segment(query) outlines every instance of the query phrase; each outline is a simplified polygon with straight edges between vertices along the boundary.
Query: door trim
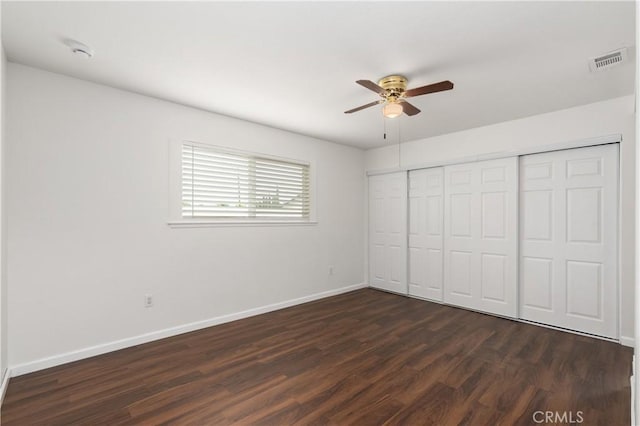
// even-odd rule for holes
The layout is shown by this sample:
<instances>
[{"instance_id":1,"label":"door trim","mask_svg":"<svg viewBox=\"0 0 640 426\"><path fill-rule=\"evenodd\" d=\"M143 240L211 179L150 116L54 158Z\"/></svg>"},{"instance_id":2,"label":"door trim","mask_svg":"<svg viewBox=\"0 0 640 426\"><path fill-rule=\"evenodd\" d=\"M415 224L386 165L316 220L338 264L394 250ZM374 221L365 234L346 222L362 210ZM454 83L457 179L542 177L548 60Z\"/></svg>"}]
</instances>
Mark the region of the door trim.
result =
<instances>
[{"instance_id":1,"label":"door trim","mask_svg":"<svg viewBox=\"0 0 640 426\"><path fill-rule=\"evenodd\" d=\"M557 143L504 151L495 152L473 156L460 157L448 160L424 163L403 167L390 168L367 171L365 175L369 176L392 173L402 171L408 171L450 165L504 158L518 156L578 148L609 144L622 142L622 134L612 134L609 135Z\"/></svg>"}]
</instances>

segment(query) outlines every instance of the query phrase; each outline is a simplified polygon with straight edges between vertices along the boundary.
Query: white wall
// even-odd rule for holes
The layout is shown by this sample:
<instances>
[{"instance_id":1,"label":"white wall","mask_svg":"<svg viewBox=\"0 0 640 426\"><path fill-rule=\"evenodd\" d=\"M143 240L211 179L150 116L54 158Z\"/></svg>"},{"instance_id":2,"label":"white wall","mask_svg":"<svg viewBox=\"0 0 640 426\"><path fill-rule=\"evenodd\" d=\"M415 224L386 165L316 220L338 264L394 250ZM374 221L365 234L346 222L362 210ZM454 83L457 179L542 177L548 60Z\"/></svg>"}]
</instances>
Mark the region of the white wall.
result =
<instances>
[{"instance_id":1,"label":"white wall","mask_svg":"<svg viewBox=\"0 0 640 426\"><path fill-rule=\"evenodd\" d=\"M164 329L362 283L364 262L362 253L364 205L363 151L166 102L11 63L8 67L7 183L9 308L9 365L20 373L78 357L60 355ZM168 227L168 140L182 138L313 162L317 181L317 225L195 228L175 229ZM153 293L155 307L143 308L144 293ZM102 351L101 347L81 352L80 356ZM328 275L328 265L334 265L334 275Z\"/></svg>"},{"instance_id":2,"label":"white wall","mask_svg":"<svg viewBox=\"0 0 640 426\"><path fill-rule=\"evenodd\" d=\"M621 271L621 337L624 344L632 344L634 339L635 231L635 121L634 96L632 95L596 103L483 127L405 143L401 144L400 159L398 164L398 145L392 145L366 151L365 156L365 167L367 171L381 170L400 167L407 168L417 167L429 163L445 162L466 157L478 156L557 143L568 142L615 134L622 134L620 171L621 175L620 195L622 204L620 253Z\"/></svg>"}]
</instances>

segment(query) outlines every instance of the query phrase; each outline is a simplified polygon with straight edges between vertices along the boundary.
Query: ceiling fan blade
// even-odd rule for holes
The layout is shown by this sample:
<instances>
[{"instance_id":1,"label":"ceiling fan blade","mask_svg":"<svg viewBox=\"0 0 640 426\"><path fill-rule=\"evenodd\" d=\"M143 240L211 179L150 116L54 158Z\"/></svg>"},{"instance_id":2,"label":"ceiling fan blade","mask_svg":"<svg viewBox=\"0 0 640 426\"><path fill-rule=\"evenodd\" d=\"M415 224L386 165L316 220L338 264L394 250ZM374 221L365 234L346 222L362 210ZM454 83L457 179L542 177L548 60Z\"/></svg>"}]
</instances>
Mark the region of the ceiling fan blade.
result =
<instances>
[{"instance_id":1,"label":"ceiling fan blade","mask_svg":"<svg viewBox=\"0 0 640 426\"><path fill-rule=\"evenodd\" d=\"M359 80L355 82L362 86L379 94L382 95L386 93L385 89L384 89L375 83L369 80Z\"/></svg>"},{"instance_id":2,"label":"ceiling fan blade","mask_svg":"<svg viewBox=\"0 0 640 426\"><path fill-rule=\"evenodd\" d=\"M428 85L408 90L405 93L405 97L412 97L417 96L443 91L449 90L453 89L454 85L451 81L446 80L441 82Z\"/></svg>"},{"instance_id":3,"label":"ceiling fan blade","mask_svg":"<svg viewBox=\"0 0 640 426\"><path fill-rule=\"evenodd\" d=\"M401 101L400 104L403 108L403 112L409 116L412 116L417 114L421 112L421 110L420 110L411 104L405 101Z\"/></svg>"},{"instance_id":4,"label":"ceiling fan blade","mask_svg":"<svg viewBox=\"0 0 640 426\"><path fill-rule=\"evenodd\" d=\"M368 108L372 106L377 105L383 102L383 100L378 100L362 106L346 111L345 110L345 114L347 114L355 112Z\"/></svg>"}]
</instances>

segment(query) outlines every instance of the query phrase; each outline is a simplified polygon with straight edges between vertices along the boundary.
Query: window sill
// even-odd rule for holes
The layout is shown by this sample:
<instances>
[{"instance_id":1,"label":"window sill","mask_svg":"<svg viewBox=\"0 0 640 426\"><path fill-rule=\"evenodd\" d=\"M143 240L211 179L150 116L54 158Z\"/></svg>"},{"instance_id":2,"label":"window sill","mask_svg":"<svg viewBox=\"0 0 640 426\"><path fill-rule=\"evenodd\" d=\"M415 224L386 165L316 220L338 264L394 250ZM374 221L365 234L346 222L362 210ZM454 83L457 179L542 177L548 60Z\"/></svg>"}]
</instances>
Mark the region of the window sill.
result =
<instances>
[{"instance_id":1,"label":"window sill","mask_svg":"<svg viewBox=\"0 0 640 426\"><path fill-rule=\"evenodd\" d=\"M295 221L289 220L276 221L274 220L269 221L267 220L215 220L195 220L193 221L169 221L168 226L172 228L189 228L212 227L242 227L247 226L251 227L292 226L313 226L318 224L318 222L314 220Z\"/></svg>"}]
</instances>

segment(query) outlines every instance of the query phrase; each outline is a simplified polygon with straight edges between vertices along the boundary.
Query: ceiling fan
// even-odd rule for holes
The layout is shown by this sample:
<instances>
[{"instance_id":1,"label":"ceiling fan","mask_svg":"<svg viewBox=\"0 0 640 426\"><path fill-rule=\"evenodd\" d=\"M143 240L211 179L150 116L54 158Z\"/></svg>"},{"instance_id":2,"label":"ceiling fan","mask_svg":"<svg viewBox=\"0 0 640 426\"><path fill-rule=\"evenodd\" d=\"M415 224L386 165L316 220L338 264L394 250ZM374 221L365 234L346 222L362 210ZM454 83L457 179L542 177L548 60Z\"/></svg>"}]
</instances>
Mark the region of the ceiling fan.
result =
<instances>
[{"instance_id":1,"label":"ceiling fan","mask_svg":"<svg viewBox=\"0 0 640 426\"><path fill-rule=\"evenodd\" d=\"M452 82L447 80L432 84L412 89L407 90L407 79L399 75L391 75L381 79L377 84L369 80L358 80L356 83L379 94L381 99L359 107L344 112L348 114L368 108L372 106L384 103L383 113L385 117L394 118L404 113L410 116L415 115L422 112L404 99L408 98L453 89L454 85Z\"/></svg>"}]
</instances>

